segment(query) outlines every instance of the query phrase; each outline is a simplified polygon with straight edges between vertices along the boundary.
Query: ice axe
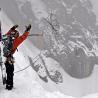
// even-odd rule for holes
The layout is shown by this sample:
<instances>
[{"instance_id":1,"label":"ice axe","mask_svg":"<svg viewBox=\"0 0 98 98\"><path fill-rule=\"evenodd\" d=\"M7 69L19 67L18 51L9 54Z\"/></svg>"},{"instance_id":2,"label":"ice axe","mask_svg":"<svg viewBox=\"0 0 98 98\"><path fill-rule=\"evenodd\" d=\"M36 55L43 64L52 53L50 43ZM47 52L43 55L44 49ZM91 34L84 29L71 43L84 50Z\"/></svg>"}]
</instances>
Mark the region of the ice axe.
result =
<instances>
[{"instance_id":1,"label":"ice axe","mask_svg":"<svg viewBox=\"0 0 98 98\"><path fill-rule=\"evenodd\" d=\"M27 36L43 36L43 32L42 34L31 34Z\"/></svg>"},{"instance_id":2,"label":"ice axe","mask_svg":"<svg viewBox=\"0 0 98 98\"><path fill-rule=\"evenodd\" d=\"M27 32L30 31L31 27L31 24L27 25L29 26L25 26L26 28L25 32L26 30ZM43 36L43 32L42 34L31 34L27 36Z\"/></svg>"}]
</instances>

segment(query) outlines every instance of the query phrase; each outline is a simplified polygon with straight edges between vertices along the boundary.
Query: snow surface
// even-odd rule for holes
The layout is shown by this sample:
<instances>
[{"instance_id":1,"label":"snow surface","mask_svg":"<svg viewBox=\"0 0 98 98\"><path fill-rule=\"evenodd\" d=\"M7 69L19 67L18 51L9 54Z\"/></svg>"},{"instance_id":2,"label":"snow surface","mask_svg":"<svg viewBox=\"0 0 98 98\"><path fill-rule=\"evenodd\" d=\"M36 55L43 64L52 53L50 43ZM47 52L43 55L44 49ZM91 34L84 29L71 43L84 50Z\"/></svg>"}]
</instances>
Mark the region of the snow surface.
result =
<instances>
[{"instance_id":1,"label":"snow surface","mask_svg":"<svg viewBox=\"0 0 98 98\"><path fill-rule=\"evenodd\" d=\"M43 88L37 81L33 80L37 77L35 73L30 66L28 69L22 72L17 73L13 76L15 77L14 80L15 85L14 83L14 89L11 91L9 91L5 90L4 86L0 91L0 98L66 98L68 97L58 92L56 92L50 93L43 89ZM14 68L17 70L18 69L18 70L21 69L16 66L17 68ZM19 58L19 55L19 54L16 56L14 57ZM27 65L27 63L23 63L23 65ZM23 58L21 55L20 57ZM69 97L67 98L72 98L70 97Z\"/></svg>"}]
</instances>

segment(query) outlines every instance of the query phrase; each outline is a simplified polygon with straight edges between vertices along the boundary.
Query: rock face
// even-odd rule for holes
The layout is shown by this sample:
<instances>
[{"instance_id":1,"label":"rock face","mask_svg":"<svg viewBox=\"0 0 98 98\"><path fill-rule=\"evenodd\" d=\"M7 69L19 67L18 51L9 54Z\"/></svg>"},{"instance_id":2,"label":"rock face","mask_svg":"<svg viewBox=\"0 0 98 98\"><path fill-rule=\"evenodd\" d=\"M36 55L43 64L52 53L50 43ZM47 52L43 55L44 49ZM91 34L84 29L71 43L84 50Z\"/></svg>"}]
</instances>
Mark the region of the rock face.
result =
<instances>
[{"instance_id":1,"label":"rock face","mask_svg":"<svg viewBox=\"0 0 98 98\"><path fill-rule=\"evenodd\" d=\"M63 83L63 77L60 71L59 72L59 67L58 69L56 65L59 63L53 64L52 62L52 65L49 65L48 63L48 66L45 59L47 58L43 55L44 56L40 55L39 55L37 59L38 60L33 61L35 60L31 60L33 59L29 57L30 64L31 66L35 71L38 75L40 79L44 81L46 83L48 83L49 78L52 82L53 82L57 84L62 83ZM47 59L49 59L48 57Z\"/></svg>"},{"instance_id":2,"label":"rock face","mask_svg":"<svg viewBox=\"0 0 98 98\"><path fill-rule=\"evenodd\" d=\"M51 13L47 19L44 19L42 20L45 25L44 30L45 34L46 34L44 38L45 38L46 46L46 50L48 50L48 54L47 56L51 57L58 61L67 73L71 76L75 78L83 78L88 77L92 73L94 65L98 63L97 58L98 60L97 53L97 44L98 46L97 39L97 29L98 25L96 25L96 17L92 10L92 6L89 0L61 0L63 1L59 1L59 11L57 10L57 14L56 15L52 13ZM50 8L52 4L56 5L57 2L55 0L55 3L49 2L48 5ZM56 10L57 8L55 6L54 10ZM62 30L60 29L63 28Z\"/></svg>"}]
</instances>

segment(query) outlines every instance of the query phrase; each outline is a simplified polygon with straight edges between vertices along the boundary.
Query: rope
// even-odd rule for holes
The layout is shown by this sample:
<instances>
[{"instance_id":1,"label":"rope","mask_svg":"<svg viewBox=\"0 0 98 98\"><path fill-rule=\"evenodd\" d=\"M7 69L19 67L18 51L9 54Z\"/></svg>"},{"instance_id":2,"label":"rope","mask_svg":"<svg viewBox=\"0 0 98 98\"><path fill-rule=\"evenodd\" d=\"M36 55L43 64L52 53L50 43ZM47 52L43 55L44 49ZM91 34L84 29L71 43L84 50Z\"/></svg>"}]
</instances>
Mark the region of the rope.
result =
<instances>
[{"instance_id":1,"label":"rope","mask_svg":"<svg viewBox=\"0 0 98 98\"><path fill-rule=\"evenodd\" d=\"M13 73L17 73L25 70L30 67L30 65L18 71L17 71Z\"/></svg>"},{"instance_id":2,"label":"rope","mask_svg":"<svg viewBox=\"0 0 98 98\"><path fill-rule=\"evenodd\" d=\"M25 70L31 66L29 65L27 66L26 67L15 72L13 73L18 73ZM34 61L33 64L34 63L40 58L38 58L35 62L34 59L36 58L41 54L41 50L40 52L36 57L34 57L32 61L33 61Z\"/></svg>"}]
</instances>

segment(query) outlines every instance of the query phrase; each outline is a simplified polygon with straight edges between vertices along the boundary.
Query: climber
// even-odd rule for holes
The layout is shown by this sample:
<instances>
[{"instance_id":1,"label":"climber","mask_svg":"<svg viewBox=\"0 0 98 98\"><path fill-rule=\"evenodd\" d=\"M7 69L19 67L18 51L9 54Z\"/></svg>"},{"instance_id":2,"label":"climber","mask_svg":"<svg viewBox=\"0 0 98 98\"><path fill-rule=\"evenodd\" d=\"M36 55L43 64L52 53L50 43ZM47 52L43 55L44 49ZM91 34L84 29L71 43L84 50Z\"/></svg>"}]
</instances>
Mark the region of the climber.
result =
<instances>
[{"instance_id":1,"label":"climber","mask_svg":"<svg viewBox=\"0 0 98 98\"><path fill-rule=\"evenodd\" d=\"M9 41L13 41L9 43L11 44L7 46L10 46L7 48L10 48L10 51L7 51L10 53L6 53L5 57L6 57L5 65L6 69L7 78L6 79L6 89L11 90L13 87L13 83L14 69L14 59L13 55L17 49L18 46L28 37L30 29L31 29L31 25L29 24L26 28L25 32L20 36L19 37L19 32L15 29L18 28L18 25L13 26L6 34L8 37L13 38Z\"/></svg>"}]
</instances>

